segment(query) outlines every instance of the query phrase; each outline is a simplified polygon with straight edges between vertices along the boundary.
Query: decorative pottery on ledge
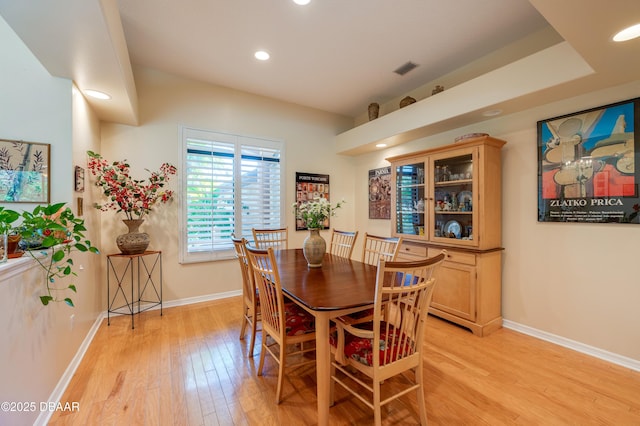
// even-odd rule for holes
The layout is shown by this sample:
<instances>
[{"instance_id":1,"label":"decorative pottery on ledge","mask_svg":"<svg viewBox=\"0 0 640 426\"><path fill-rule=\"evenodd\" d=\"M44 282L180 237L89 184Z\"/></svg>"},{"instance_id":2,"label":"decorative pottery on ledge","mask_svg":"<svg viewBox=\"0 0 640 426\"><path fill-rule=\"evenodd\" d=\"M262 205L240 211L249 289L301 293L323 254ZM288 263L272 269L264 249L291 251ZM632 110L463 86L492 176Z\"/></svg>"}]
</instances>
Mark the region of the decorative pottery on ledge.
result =
<instances>
[{"instance_id":1,"label":"decorative pottery on ledge","mask_svg":"<svg viewBox=\"0 0 640 426\"><path fill-rule=\"evenodd\" d=\"M319 233L320 229L318 228L309 228L309 235L305 239L302 246L305 259L307 260L308 266L314 268L322 266L322 262L326 251L326 243L324 239Z\"/></svg>"},{"instance_id":2,"label":"decorative pottery on ledge","mask_svg":"<svg viewBox=\"0 0 640 426\"><path fill-rule=\"evenodd\" d=\"M399 106L401 108L403 108L416 102L416 99L410 96L407 96L401 100Z\"/></svg>"},{"instance_id":3,"label":"decorative pottery on ledge","mask_svg":"<svg viewBox=\"0 0 640 426\"><path fill-rule=\"evenodd\" d=\"M128 228L128 232L124 234L120 235L116 238L116 243L121 253L126 255L141 254L145 252L150 243L150 238L147 233L139 232L139 228L145 220L142 219L137 219L133 220L123 220L123 222Z\"/></svg>"},{"instance_id":4,"label":"decorative pottery on ledge","mask_svg":"<svg viewBox=\"0 0 640 426\"><path fill-rule=\"evenodd\" d=\"M380 107L378 103L370 103L368 107L368 113L369 121L371 121L377 118L378 118L379 114Z\"/></svg>"}]
</instances>

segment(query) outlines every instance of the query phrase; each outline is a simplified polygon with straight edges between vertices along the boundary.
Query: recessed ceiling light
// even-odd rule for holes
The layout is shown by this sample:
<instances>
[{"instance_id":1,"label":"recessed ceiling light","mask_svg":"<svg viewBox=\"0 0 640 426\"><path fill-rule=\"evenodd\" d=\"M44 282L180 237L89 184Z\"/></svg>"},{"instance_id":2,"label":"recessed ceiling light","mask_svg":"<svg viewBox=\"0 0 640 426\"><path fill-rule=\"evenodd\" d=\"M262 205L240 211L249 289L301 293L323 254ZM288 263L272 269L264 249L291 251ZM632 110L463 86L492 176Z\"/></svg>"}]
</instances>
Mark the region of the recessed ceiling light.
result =
<instances>
[{"instance_id":1,"label":"recessed ceiling light","mask_svg":"<svg viewBox=\"0 0 640 426\"><path fill-rule=\"evenodd\" d=\"M306 5L310 3L310 0L293 0L294 2L295 3L299 5Z\"/></svg>"},{"instance_id":2,"label":"recessed ceiling light","mask_svg":"<svg viewBox=\"0 0 640 426\"><path fill-rule=\"evenodd\" d=\"M483 112L482 115L486 117L491 117L499 115L502 113L502 110L498 109L493 109L495 110L488 110Z\"/></svg>"},{"instance_id":3,"label":"recessed ceiling light","mask_svg":"<svg viewBox=\"0 0 640 426\"><path fill-rule=\"evenodd\" d=\"M387 144L385 143L379 143L375 145L378 148L382 148L387 146Z\"/></svg>"},{"instance_id":4,"label":"recessed ceiling light","mask_svg":"<svg viewBox=\"0 0 640 426\"><path fill-rule=\"evenodd\" d=\"M640 24L637 24L626 28L619 32L613 37L613 41L620 42L627 41L635 38L640 37Z\"/></svg>"},{"instance_id":5,"label":"recessed ceiling light","mask_svg":"<svg viewBox=\"0 0 640 426\"><path fill-rule=\"evenodd\" d=\"M103 100L107 100L111 99L111 96L103 92L98 91L89 89L83 91L83 93L89 96L94 98Z\"/></svg>"},{"instance_id":6,"label":"recessed ceiling light","mask_svg":"<svg viewBox=\"0 0 640 426\"><path fill-rule=\"evenodd\" d=\"M270 58L270 54L268 52L261 50L260 51L256 51L254 55L256 59L263 61L265 61L269 59Z\"/></svg>"}]
</instances>

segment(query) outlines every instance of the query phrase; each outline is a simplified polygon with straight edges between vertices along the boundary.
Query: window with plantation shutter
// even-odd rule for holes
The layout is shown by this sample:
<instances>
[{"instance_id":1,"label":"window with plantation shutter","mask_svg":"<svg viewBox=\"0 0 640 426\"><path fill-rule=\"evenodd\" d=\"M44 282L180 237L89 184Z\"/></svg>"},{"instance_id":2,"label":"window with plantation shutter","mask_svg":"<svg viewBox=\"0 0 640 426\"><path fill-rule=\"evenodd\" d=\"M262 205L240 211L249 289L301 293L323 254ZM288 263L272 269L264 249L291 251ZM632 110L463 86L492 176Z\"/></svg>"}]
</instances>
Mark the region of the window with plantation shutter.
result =
<instances>
[{"instance_id":1,"label":"window with plantation shutter","mask_svg":"<svg viewBox=\"0 0 640 426\"><path fill-rule=\"evenodd\" d=\"M182 170L181 225L181 262L186 263L231 258L235 257L231 238L232 234L252 240L252 228L277 228L283 226L283 152L283 142L200 130L182 127Z\"/></svg>"}]
</instances>

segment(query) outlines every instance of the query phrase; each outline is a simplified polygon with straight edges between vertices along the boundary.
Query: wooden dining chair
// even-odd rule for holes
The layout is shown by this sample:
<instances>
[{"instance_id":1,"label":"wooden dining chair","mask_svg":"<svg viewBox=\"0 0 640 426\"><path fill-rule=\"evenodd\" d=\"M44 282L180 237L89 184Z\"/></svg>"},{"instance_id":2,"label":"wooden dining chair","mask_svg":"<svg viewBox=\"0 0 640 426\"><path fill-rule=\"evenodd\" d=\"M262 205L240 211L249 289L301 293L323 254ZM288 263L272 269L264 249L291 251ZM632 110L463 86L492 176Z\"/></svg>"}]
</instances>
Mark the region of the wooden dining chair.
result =
<instances>
[{"instance_id":1,"label":"wooden dining chair","mask_svg":"<svg viewBox=\"0 0 640 426\"><path fill-rule=\"evenodd\" d=\"M372 235L365 232L365 237L362 255L362 262L375 266L377 266L380 259L383 259L387 261L394 261L399 251L402 241L402 237L384 237Z\"/></svg>"},{"instance_id":2,"label":"wooden dining chair","mask_svg":"<svg viewBox=\"0 0 640 426\"><path fill-rule=\"evenodd\" d=\"M402 241L402 237L384 237L372 235L365 232L365 238L362 255L362 262L378 267L379 260L391 261L395 260L399 251ZM361 311L352 313L346 316L352 323L361 322L367 322L373 318L373 308Z\"/></svg>"},{"instance_id":3,"label":"wooden dining chair","mask_svg":"<svg viewBox=\"0 0 640 426\"><path fill-rule=\"evenodd\" d=\"M302 345L306 342L315 341L315 320L313 316L292 302L285 302L273 248L271 247L265 250L246 246L247 254L253 271L259 294L262 323L262 347L257 375L262 375L265 357L268 352L279 365L276 395L276 402L280 404L283 378L287 357L291 355L302 355L304 360L288 367L292 368L315 363L315 359L310 360L303 357L305 353L315 351L315 347ZM291 351L287 351L291 348L296 348Z\"/></svg>"},{"instance_id":4,"label":"wooden dining chair","mask_svg":"<svg viewBox=\"0 0 640 426\"><path fill-rule=\"evenodd\" d=\"M374 411L374 425L381 425L381 406L411 391L416 390L421 425L427 425L423 380L423 355L425 323L435 284L434 272L445 258L445 250L438 255L424 260L409 262L388 262L381 258L378 268L373 320L369 323L353 325L336 318L336 332L330 342L332 350L330 401L333 405L335 382L340 385ZM385 399L380 398L383 381L388 388L393 385L393 389L385 389ZM404 380L390 380L399 375L403 376Z\"/></svg>"},{"instance_id":5,"label":"wooden dining chair","mask_svg":"<svg viewBox=\"0 0 640 426\"><path fill-rule=\"evenodd\" d=\"M251 326L251 338L248 353L249 358L253 356L255 341L257 331L257 323L261 320L261 315L259 305L259 300L252 270L246 252L247 239L243 238L238 238L232 237L235 253L240 265L243 283L243 316L240 334L240 340L244 340L247 326Z\"/></svg>"},{"instance_id":6,"label":"wooden dining chair","mask_svg":"<svg viewBox=\"0 0 640 426\"><path fill-rule=\"evenodd\" d=\"M288 226L283 228L271 229L260 229L252 228L254 243L255 247L261 249L266 249L270 247L277 249L288 249Z\"/></svg>"},{"instance_id":7,"label":"wooden dining chair","mask_svg":"<svg viewBox=\"0 0 640 426\"><path fill-rule=\"evenodd\" d=\"M329 252L334 255L350 259L351 257L358 234L358 231L350 232L333 229L332 230L330 242Z\"/></svg>"}]
</instances>

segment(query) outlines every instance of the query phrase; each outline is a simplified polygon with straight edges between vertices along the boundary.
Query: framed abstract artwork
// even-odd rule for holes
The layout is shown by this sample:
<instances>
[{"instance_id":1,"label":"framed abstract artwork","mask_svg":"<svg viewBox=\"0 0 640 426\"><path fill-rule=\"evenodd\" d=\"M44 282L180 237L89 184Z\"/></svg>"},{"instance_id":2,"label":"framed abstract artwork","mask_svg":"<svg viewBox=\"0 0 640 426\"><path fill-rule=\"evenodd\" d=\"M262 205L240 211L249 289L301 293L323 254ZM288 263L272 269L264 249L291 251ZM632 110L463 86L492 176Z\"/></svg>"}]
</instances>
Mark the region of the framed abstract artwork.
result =
<instances>
[{"instance_id":1,"label":"framed abstract artwork","mask_svg":"<svg viewBox=\"0 0 640 426\"><path fill-rule=\"evenodd\" d=\"M639 175L635 164L640 153L640 143L635 132L640 121L640 97L583 111L537 122L538 138L538 222L613 223L640 223L640 198L638 190Z\"/></svg>"},{"instance_id":2,"label":"framed abstract artwork","mask_svg":"<svg viewBox=\"0 0 640 426\"><path fill-rule=\"evenodd\" d=\"M50 191L50 144L10 140L0 140L0 202L7 203L49 203Z\"/></svg>"}]
</instances>

